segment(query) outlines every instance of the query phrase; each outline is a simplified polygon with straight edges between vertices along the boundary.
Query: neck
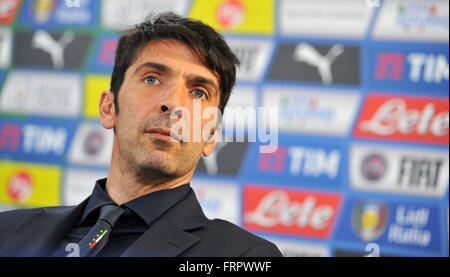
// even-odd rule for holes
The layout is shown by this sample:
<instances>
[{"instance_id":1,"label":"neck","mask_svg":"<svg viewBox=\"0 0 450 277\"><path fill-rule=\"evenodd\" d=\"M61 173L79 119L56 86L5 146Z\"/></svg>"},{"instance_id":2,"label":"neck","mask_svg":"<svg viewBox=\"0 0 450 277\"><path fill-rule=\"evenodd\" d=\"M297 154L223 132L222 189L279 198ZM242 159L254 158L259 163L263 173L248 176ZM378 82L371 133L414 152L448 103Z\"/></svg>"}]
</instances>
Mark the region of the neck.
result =
<instances>
[{"instance_id":1,"label":"neck","mask_svg":"<svg viewBox=\"0 0 450 277\"><path fill-rule=\"evenodd\" d=\"M123 204L141 196L157 191L162 190L175 188L185 184L189 183L192 176L183 176L179 178L168 181L164 181L148 183L142 183L135 180L135 178L126 176L116 176L110 171L107 179L106 186L106 191L112 200L118 205Z\"/></svg>"},{"instance_id":2,"label":"neck","mask_svg":"<svg viewBox=\"0 0 450 277\"><path fill-rule=\"evenodd\" d=\"M146 178L139 177L139 174L125 165L120 165L118 154L113 152L110 169L106 184L106 191L112 200L118 205L128 202L139 197L156 191L175 188L185 184L189 183L194 173L195 168L186 174L178 177L161 176L157 174L150 175Z\"/></svg>"}]
</instances>

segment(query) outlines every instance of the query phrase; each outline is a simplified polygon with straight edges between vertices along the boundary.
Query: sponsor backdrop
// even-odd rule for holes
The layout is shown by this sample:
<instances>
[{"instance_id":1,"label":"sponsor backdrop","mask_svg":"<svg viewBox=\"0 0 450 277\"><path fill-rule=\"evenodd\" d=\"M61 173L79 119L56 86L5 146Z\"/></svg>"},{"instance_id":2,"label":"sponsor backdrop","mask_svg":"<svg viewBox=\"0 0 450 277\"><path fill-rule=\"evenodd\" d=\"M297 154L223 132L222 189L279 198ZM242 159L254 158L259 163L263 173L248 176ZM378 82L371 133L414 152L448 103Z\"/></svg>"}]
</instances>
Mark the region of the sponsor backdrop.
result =
<instances>
[{"instance_id":1,"label":"sponsor backdrop","mask_svg":"<svg viewBox=\"0 0 450 277\"><path fill-rule=\"evenodd\" d=\"M449 192L449 1L436 0L131 0L0 0L0 210L57 205L76 205L92 192L95 180L107 176L113 137L112 131L103 129L98 120L98 102L101 91L108 88L120 31L142 20L150 12L170 11L202 20L221 32L242 63L237 74L237 83L225 113L223 137L232 137L235 142L221 141L211 156L200 160L192 185L208 217L224 218L276 243L286 256L448 256ZM278 107L278 121L261 123L262 117L252 115L259 107ZM271 151L262 151L265 144L278 145ZM236 123L238 117L247 117L247 121Z\"/></svg>"}]
</instances>

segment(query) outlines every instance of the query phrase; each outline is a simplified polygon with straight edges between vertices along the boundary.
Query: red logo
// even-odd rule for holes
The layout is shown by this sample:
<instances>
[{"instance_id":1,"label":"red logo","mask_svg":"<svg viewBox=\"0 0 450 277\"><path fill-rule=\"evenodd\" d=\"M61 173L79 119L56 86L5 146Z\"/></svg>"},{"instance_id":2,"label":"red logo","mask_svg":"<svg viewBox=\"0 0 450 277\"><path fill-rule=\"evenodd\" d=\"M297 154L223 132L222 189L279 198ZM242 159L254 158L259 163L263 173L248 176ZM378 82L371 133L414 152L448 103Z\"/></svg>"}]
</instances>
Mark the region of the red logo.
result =
<instances>
[{"instance_id":1,"label":"red logo","mask_svg":"<svg viewBox=\"0 0 450 277\"><path fill-rule=\"evenodd\" d=\"M13 201L14 202L19 204L24 202L30 198L32 194L33 190L33 183L31 177L28 173L24 172L17 172L16 174L12 175L9 181L8 188L8 194Z\"/></svg>"},{"instance_id":2,"label":"red logo","mask_svg":"<svg viewBox=\"0 0 450 277\"><path fill-rule=\"evenodd\" d=\"M375 76L376 79L390 79L398 81L403 79L403 75L405 60L405 55L402 53L388 53L384 52L378 54Z\"/></svg>"},{"instance_id":3,"label":"red logo","mask_svg":"<svg viewBox=\"0 0 450 277\"><path fill-rule=\"evenodd\" d=\"M287 158L287 153L288 149L286 147L282 146L278 146L275 152L271 153L264 153L260 154L260 156L258 165L258 169L262 172L272 171L278 173L282 173L285 169L286 162Z\"/></svg>"},{"instance_id":4,"label":"red logo","mask_svg":"<svg viewBox=\"0 0 450 277\"><path fill-rule=\"evenodd\" d=\"M329 237L338 213L342 198L340 194L334 193L329 193L315 192L303 190L292 190L268 188L253 186L248 186L244 188L244 227L251 230L284 234L288 234L314 238L325 239Z\"/></svg>"},{"instance_id":5,"label":"red logo","mask_svg":"<svg viewBox=\"0 0 450 277\"><path fill-rule=\"evenodd\" d=\"M16 13L17 13L20 2L20 0L0 0L0 24L11 24L14 20Z\"/></svg>"},{"instance_id":6,"label":"red logo","mask_svg":"<svg viewBox=\"0 0 450 277\"><path fill-rule=\"evenodd\" d=\"M21 129L20 125L15 124L11 124L3 123L5 124L0 125L0 150L9 150L14 151L18 150L20 142L21 130Z\"/></svg>"},{"instance_id":7,"label":"red logo","mask_svg":"<svg viewBox=\"0 0 450 277\"><path fill-rule=\"evenodd\" d=\"M449 103L448 99L430 98L408 98L401 96L397 96L375 95L373 94L368 96L364 105L359 119L356 125L354 132L354 137L375 138L382 138L403 141L421 142L426 143L445 144L449 144Z\"/></svg>"},{"instance_id":8,"label":"red logo","mask_svg":"<svg viewBox=\"0 0 450 277\"><path fill-rule=\"evenodd\" d=\"M98 60L100 65L114 65L114 62L116 50L118 42L118 40L114 38L108 38L104 40L103 40L100 47L101 47L100 52L99 60Z\"/></svg>"},{"instance_id":9,"label":"red logo","mask_svg":"<svg viewBox=\"0 0 450 277\"><path fill-rule=\"evenodd\" d=\"M238 27L241 24L245 17L245 8L242 2L238 0L228 0L223 2L219 4L216 15L218 20L219 24L226 28L230 29Z\"/></svg>"},{"instance_id":10,"label":"red logo","mask_svg":"<svg viewBox=\"0 0 450 277\"><path fill-rule=\"evenodd\" d=\"M104 144L104 138L102 134L102 133L97 130L92 130L87 136L84 142L84 149L87 154L91 156L93 156L97 154L102 148Z\"/></svg>"}]
</instances>

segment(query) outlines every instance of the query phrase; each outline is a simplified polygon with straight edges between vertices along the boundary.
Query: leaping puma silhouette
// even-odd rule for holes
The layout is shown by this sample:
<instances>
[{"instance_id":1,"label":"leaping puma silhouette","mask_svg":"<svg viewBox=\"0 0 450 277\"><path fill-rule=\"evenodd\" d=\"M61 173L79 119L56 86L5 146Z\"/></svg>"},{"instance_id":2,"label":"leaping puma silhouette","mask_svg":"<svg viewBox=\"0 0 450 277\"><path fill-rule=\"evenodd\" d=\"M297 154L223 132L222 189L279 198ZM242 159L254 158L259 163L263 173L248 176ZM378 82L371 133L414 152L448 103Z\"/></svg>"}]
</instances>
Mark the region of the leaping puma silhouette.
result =
<instances>
[{"instance_id":1,"label":"leaping puma silhouette","mask_svg":"<svg viewBox=\"0 0 450 277\"><path fill-rule=\"evenodd\" d=\"M318 72L321 77L322 83L329 84L333 81L333 77L331 71L331 66L335 59L344 52L344 47L340 44L336 44L332 46L325 56L323 56L312 46L306 43L301 43L296 46L293 54L293 58L298 61L306 63L317 68Z\"/></svg>"},{"instance_id":2,"label":"leaping puma silhouette","mask_svg":"<svg viewBox=\"0 0 450 277\"><path fill-rule=\"evenodd\" d=\"M47 32L41 29L36 31L32 39L32 47L40 49L49 54L52 60L53 65L55 69L59 69L63 68L65 63L64 60L64 51L68 44L69 44L75 39L75 35L71 31L67 31L63 33L63 34L58 41L55 41L51 35Z\"/></svg>"}]
</instances>

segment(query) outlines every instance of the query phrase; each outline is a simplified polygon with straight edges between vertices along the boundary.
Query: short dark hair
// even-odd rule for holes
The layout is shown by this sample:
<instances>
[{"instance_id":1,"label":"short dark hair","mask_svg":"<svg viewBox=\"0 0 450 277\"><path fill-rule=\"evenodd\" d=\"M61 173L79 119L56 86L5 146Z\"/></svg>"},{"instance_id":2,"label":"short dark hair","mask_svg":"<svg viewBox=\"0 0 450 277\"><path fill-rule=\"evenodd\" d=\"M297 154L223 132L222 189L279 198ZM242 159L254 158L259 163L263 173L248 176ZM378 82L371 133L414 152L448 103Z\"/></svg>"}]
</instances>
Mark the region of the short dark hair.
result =
<instances>
[{"instance_id":1,"label":"short dark hair","mask_svg":"<svg viewBox=\"0 0 450 277\"><path fill-rule=\"evenodd\" d=\"M118 102L118 94L125 77L125 73L136 57L136 54L140 47L153 40L168 39L174 39L182 42L188 45L194 52L205 66L217 73L219 77L220 96L219 108L222 114L227 103L236 79L236 66L239 65L239 60L233 53L222 36L211 27L205 24L200 21L182 17L171 12L167 12L148 16L145 21L122 33L118 42L113 72L111 78L110 89L114 95L114 102L117 112L119 111Z\"/></svg>"}]
</instances>

